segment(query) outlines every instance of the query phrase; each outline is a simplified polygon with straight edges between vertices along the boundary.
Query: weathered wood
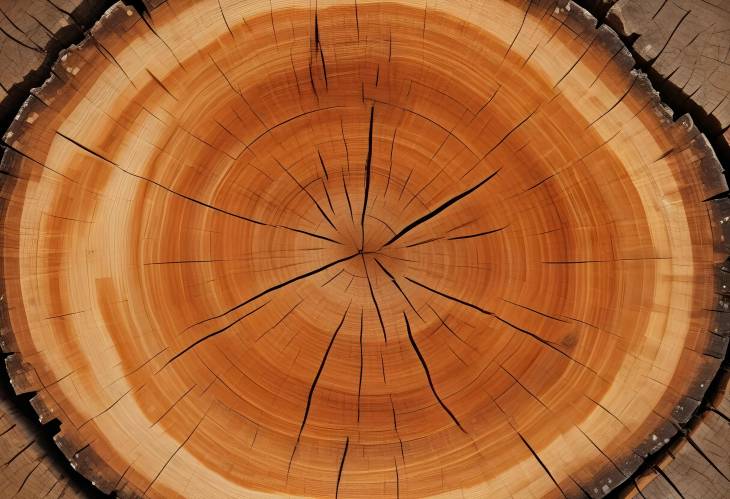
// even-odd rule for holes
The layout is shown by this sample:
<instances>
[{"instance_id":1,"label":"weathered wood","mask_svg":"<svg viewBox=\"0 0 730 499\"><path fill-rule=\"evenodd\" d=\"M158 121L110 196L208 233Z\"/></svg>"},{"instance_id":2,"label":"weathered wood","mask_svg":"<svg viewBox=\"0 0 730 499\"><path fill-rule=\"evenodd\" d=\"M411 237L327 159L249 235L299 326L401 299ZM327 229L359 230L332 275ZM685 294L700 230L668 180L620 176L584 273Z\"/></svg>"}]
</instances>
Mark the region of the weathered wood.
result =
<instances>
[{"instance_id":1,"label":"weathered wood","mask_svg":"<svg viewBox=\"0 0 730 499\"><path fill-rule=\"evenodd\" d=\"M632 477L644 458L657 453L694 414L724 357L727 344L725 276L727 201L706 201L727 190L721 166L688 116L674 122L615 34L570 2L490 2L477 8L471 2L317 2L251 2L170 0L145 2L151 12L143 20L133 8L117 3L82 44L62 55L50 80L30 99L4 139L9 146L3 161L3 345L16 392L37 392L32 402L42 421L58 418L62 423L56 442L68 460L101 490L121 494L264 497L271 494L365 497L605 496L627 479L643 494L721 495L727 456L720 412L705 413L689 438L646 476Z\"/></svg>"},{"instance_id":2,"label":"weathered wood","mask_svg":"<svg viewBox=\"0 0 730 499\"><path fill-rule=\"evenodd\" d=\"M684 498L674 484L668 480L663 471L658 468L648 472L637 481L640 491L634 498L641 497L649 499L684 499Z\"/></svg>"},{"instance_id":3,"label":"weathered wood","mask_svg":"<svg viewBox=\"0 0 730 499\"><path fill-rule=\"evenodd\" d=\"M649 70L655 72L659 90L678 112L692 112L695 119L701 120L705 133L710 134L723 157L730 160L729 139L722 134L730 125L730 9L730 2L723 0L673 0L669 2L661 0L619 0L610 9L606 18L606 23L623 36L636 38L632 45L633 50Z\"/></svg>"},{"instance_id":4,"label":"weathered wood","mask_svg":"<svg viewBox=\"0 0 730 499\"><path fill-rule=\"evenodd\" d=\"M23 101L28 97L31 89L40 85L47 76L50 66L56 59L60 51L73 43L81 40L84 32L114 2L107 0L0 0L0 72L0 129L5 129Z\"/></svg>"},{"instance_id":5,"label":"weathered wood","mask_svg":"<svg viewBox=\"0 0 730 499\"><path fill-rule=\"evenodd\" d=\"M0 384L0 496L32 499L41 497L56 498L69 498L84 497L76 485L65 476L57 460L48 455L49 448L38 441L39 428L29 423L24 415L20 414L10 394L6 393L4 387Z\"/></svg>"},{"instance_id":6,"label":"weathered wood","mask_svg":"<svg viewBox=\"0 0 730 499\"><path fill-rule=\"evenodd\" d=\"M664 452L665 457L656 467L642 474L632 485L635 491L628 487L624 490L624 497L662 498L681 493L683 497L707 498L711 497L726 498L730 493L730 422L724 412L730 408L727 390L728 372L723 372L717 381L718 389L714 397L694 420L689 431Z\"/></svg>"}]
</instances>

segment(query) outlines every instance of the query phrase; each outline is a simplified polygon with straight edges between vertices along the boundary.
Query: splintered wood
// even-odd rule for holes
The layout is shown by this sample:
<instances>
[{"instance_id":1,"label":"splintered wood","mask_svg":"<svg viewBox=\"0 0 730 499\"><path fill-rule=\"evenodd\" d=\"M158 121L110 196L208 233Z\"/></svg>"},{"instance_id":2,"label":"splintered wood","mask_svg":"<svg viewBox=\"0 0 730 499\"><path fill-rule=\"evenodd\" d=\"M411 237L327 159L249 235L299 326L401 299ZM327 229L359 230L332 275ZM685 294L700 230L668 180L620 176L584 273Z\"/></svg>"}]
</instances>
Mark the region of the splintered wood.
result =
<instances>
[{"instance_id":1,"label":"splintered wood","mask_svg":"<svg viewBox=\"0 0 730 499\"><path fill-rule=\"evenodd\" d=\"M55 442L76 469L103 492L150 497L603 497L628 480L691 419L719 368L728 342L730 204L715 198L727 190L719 162L688 116L675 122L616 35L573 3L485 1L172 0L149 3L145 15L119 2L106 13L81 45L62 54L48 82L31 96L7 133L2 170L2 343L15 392L35 392L33 404L42 422L61 421ZM690 443L677 452L693 462L727 457L722 448L707 456ZM712 469L727 482L727 466ZM669 477L686 472L656 467ZM728 422L708 417L710 427Z\"/></svg>"},{"instance_id":2,"label":"splintered wood","mask_svg":"<svg viewBox=\"0 0 730 499\"><path fill-rule=\"evenodd\" d=\"M0 122L4 128L28 95L31 89L43 83L45 72L56 58L60 50L67 47L74 41L82 38L84 29L92 25L94 20L108 7L113 3L107 0L0 0L0 73Z\"/></svg>"},{"instance_id":3,"label":"splintered wood","mask_svg":"<svg viewBox=\"0 0 730 499\"><path fill-rule=\"evenodd\" d=\"M53 499L83 497L76 485L60 471L62 468L55 457L49 453L38 428L31 425L20 415L14 401L4 388L0 386L0 491L3 497L12 497L32 499L42 497Z\"/></svg>"}]
</instances>

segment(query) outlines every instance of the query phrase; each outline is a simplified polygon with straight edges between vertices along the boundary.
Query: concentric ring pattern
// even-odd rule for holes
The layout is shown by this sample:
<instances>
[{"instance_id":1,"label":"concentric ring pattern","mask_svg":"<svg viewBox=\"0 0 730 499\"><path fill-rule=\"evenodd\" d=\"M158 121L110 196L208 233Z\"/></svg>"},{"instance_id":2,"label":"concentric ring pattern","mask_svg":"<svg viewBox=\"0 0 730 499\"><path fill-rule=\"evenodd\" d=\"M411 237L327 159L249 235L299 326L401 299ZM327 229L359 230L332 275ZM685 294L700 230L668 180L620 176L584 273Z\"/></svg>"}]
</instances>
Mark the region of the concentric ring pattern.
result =
<instances>
[{"instance_id":1,"label":"concentric ring pattern","mask_svg":"<svg viewBox=\"0 0 730 499\"><path fill-rule=\"evenodd\" d=\"M727 189L719 168L688 118L673 122L615 35L571 3L486 1L168 0L144 17L120 3L110 10L82 45L63 54L51 78L28 102L4 140L11 146L3 165L3 340L16 390L38 392L33 402L42 418L62 421L57 442L73 463L102 490L159 497L503 497L605 495L628 476L690 416L719 365L713 355L713 266L722 259L719 225L707 199Z\"/></svg>"}]
</instances>

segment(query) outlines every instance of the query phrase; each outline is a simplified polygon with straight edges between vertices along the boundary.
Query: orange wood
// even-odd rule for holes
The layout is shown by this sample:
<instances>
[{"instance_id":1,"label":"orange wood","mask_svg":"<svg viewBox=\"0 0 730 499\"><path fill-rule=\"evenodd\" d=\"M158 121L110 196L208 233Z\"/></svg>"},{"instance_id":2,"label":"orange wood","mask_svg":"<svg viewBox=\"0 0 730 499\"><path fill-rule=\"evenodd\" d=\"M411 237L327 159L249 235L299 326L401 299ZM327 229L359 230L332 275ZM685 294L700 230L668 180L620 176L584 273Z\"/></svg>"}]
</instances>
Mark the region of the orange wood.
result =
<instances>
[{"instance_id":1,"label":"orange wood","mask_svg":"<svg viewBox=\"0 0 730 499\"><path fill-rule=\"evenodd\" d=\"M687 117L674 122L617 38L573 3L485 1L167 0L144 18L121 3L112 8L81 45L63 54L52 77L29 101L4 139L11 147L3 162L3 338L16 391L35 391L40 417L62 421L57 443L81 472L103 490L154 497L520 497L601 496L615 488L689 419L721 362L712 349L717 318L714 267L725 259L723 205L705 201L728 189L712 151Z\"/></svg>"}]
</instances>

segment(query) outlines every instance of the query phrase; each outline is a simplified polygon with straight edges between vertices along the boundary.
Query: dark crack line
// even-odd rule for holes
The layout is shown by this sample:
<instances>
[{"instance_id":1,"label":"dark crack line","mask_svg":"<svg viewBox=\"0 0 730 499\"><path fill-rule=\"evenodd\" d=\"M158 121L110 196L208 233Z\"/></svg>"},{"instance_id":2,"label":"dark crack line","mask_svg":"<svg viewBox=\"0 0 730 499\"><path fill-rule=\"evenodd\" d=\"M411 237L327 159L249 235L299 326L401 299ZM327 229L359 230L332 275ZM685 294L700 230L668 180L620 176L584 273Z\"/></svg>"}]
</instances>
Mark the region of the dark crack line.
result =
<instances>
[{"instance_id":1,"label":"dark crack line","mask_svg":"<svg viewBox=\"0 0 730 499\"><path fill-rule=\"evenodd\" d=\"M497 233L505 229L508 226L505 226L500 228L486 231L474 234L466 235L462 236L458 236L447 238L447 240L459 240L475 238Z\"/></svg>"},{"instance_id":2,"label":"dark crack line","mask_svg":"<svg viewBox=\"0 0 730 499\"><path fill-rule=\"evenodd\" d=\"M367 264L364 255L361 253L359 253L362 258L363 264L365 271L368 283L370 294L374 304L382 331L383 332L384 342L387 343L387 336L385 327L379 305L377 301L368 270Z\"/></svg>"},{"instance_id":3,"label":"dark crack line","mask_svg":"<svg viewBox=\"0 0 730 499\"><path fill-rule=\"evenodd\" d=\"M207 416L207 411L201 418L183 442L179 445L175 451L165 463L158 473L157 473L144 492L145 496L166 468L167 466L177 454L187 443Z\"/></svg>"},{"instance_id":4,"label":"dark crack line","mask_svg":"<svg viewBox=\"0 0 730 499\"><path fill-rule=\"evenodd\" d=\"M502 364L498 364L499 368L503 371L518 385L531 397L542 406L543 409L547 412L551 412L549 408L540 398L540 397L526 386L506 368Z\"/></svg>"},{"instance_id":5,"label":"dark crack line","mask_svg":"<svg viewBox=\"0 0 730 499\"><path fill-rule=\"evenodd\" d=\"M654 465L653 468L671 487L679 496L681 499L685 499L685 497L680 491L677 487L669 478L666 474L658 465Z\"/></svg>"},{"instance_id":6,"label":"dark crack line","mask_svg":"<svg viewBox=\"0 0 730 499\"><path fill-rule=\"evenodd\" d=\"M571 323L569 322L539 311L530 307L508 300L502 299L504 301L518 307L532 312L543 317L561 322L566 323Z\"/></svg>"},{"instance_id":7,"label":"dark crack line","mask_svg":"<svg viewBox=\"0 0 730 499\"><path fill-rule=\"evenodd\" d=\"M468 307L476 310L484 314L492 317L513 329L534 339L547 347L588 370L597 376L597 372L583 363L574 358L555 346L550 342L544 339L532 332L517 326L507 321L498 315L479 306L442 292L423 284L408 277L404 277L409 281L440 296Z\"/></svg>"},{"instance_id":8,"label":"dark crack line","mask_svg":"<svg viewBox=\"0 0 730 499\"><path fill-rule=\"evenodd\" d=\"M333 229L338 230L334 224L316 200L312 195L291 173L278 159L274 159L280 167L297 185L308 197L317 208L318 210L327 222Z\"/></svg>"},{"instance_id":9,"label":"dark crack line","mask_svg":"<svg viewBox=\"0 0 730 499\"><path fill-rule=\"evenodd\" d=\"M383 203L385 203L385 199L387 196L389 187L391 180L392 175L393 159L394 148L396 139L397 131L397 127L395 127L393 132L393 136L391 142L390 154L389 159L389 167L387 179L383 197Z\"/></svg>"},{"instance_id":10,"label":"dark crack line","mask_svg":"<svg viewBox=\"0 0 730 499\"><path fill-rule=\"evenodd\" d=\"M42 463L42 459L45 457L45 454L38 457L40 459L33 468L27 474L20 485L15 494L15 496L19 495L23 488L26 484L30 477Z\"/></svg>"},{"instance_id":11,"label":"dark crack line","mask_svg":"<svg viewBox=\"0 0 730 499\"><path fill-rule=\"evenodd\" d=\"M409 248L420 246L433 242L438 241L445 239L442 237L434 237L436 238L432 238L407 245L404 247Z\"/></svg>"},{"instance_id":12,"label":"dark crack line","mask_svg":"<svg viewBox=\"0 0 730 499\"><path fill-rule=\"evenodd\" d=\"M112 161L60 132L56 131L58 135L95 157L112 165L120 171L126 174L156 186L171 194L179 197L193 203L223 214L257 225L275 228L279 228L300 233L337 244L342 244L330 238L299 229L281 225L273 225L231 212L199 200L178 192L151 179L131 172L123 168L118 164Z\"/></svg>"},{"instance_id":13,"label":"dark crack line","mask_svg":"<svg viewBox=\"0 0 730 499\"><path fill-rule=\"evenodd\" d=\"M325 177L321 179L328 204L334 216L336 212L333 206L330 195L328 189L327 184L329 180L329 175L320 151L318 149L318 155L321 167Z\"/></svg>"},{"instance_id":14,"label":"dark crack line","mask_svg":"<svg viewBox=\"0 0 730 499\"><path fill-rule=\"evenodd\" d=\"M352 259L360 255L359 252L352 255L336 260L316 269L292 278L288 280L275 285L251 297L220 314L203 320L193 324L185 329L187 330L196 326L222 317L246 305L267 294L282 288L288 285L311 276L319 273L340 263L342 263Z\"/></svg>"},{"instance_id":15,"label":"dark crack line","mask_svg":"<svg viewBox=\"0 0 730 499\"><path fill-rule=\"evenodd\" d=\"M315 5L315 19L314 23L315 39L315 50L319 52L320 59L322 66L323 75L325 84L325 88L328 89L328 80L327 69L320 37L320 33L319 28L317 7ZM310 66L310 73L311 71L311 64Z\"/></svg>"},{"instance_id":16,"label":"dark crack line","mask_svg":"<svg viewBox=\"0 0 730 499\"><path fill-rule=\"evenodd\" d=\"M372 159L373 139L374 111L375 105L371 106L368 142L368 150L365 165L365 182L363 208L361 218L361 225L362 243L359 250L363 250L365 243L365 224L370 187L371 179L371 167Z\"/></svg>"},{"instance_id":17,"label":"dark crack line","mask_svg":"<svg viewBox=\"0 0 730 499\"><path fill-rule=\"evenodd\" d=\"M401 459L405 467L405 455L403 441L398 428L397 417L391 393L389 396L392 412L393 421L394 429L400 445Z\"/></svg>"},{"instance_id":18,"label":"dark crack line","mask_svg":"<svg viewBox=\"0 0 730 499\"><path fill-rule=\"evenodd\" d=\"M469 189L448 200L435 209L426 214L408 225L397 234L390 239L383 247L389 246L409 232L418 226L428 221L438 215L442 212L462 199L468 196L475 191L488 182L496 175L499 173L500 169L498 169Z\"/></svg>"},{"instance_id":19,"label":"dark crack line","mask_svg":"<svg viewBox=\"0 0 730 499\"><path fill-rule=\"evenodd\" d=\"M396 458L394 456L394 466L396 478L396 499L399 499L400 493L400 482L398 466Z\"/></svg>"},{"instance_id":20,"label":"dark crack line","mask_svg":"<svg viewBox=\"0 0 730 499\"><path fill-rule=\"evenodd\" d=\"M174 361L179 357L199 344L205 341L226 331L247 317L253 314L271 302L269 300L263 304L230 323L224 327L219 329L204 336L197 340L187 347L186 347L170 359L162 366L161 370Z\"/></svg>"},{"instance_id":21,"label":"dark crack line","mask_svg":"<svg viewBox=\"0 0 730 499\"><path fill-rule=\"evenodd\" d=\"M343 142L345 149L346 153L346 157L347 171L349 175L350 169L349 147L345 136L344 125L342 118L340 118L341 127L341 131Z\"/></svg>"},{"instance_id":22,"label":"dark crack line","mask_svg":"<svg viewBox=\"0 0 730 499\"><path fill-rule=\"evenodd\" d=\"M341 480L343 470L348 451L349 447L349 437L350 436L346 437L345 445L340 463L338 473L336 484L336 499L339 497L339 491Z\"/></svg>"},{"instance_id":23,"label":"dark crack line","mask_svg":"<svg viewBox=\"0 0 730 499\"><path fill-rule=\"evenodd\" d=\"M161 80L148 69L145 68L146 73L161 87L166 94L167 94L177 103L180 101ZM208 145L206 142L191 134L189 134L204 143ZM184 130L182 127L179 128Z\"/></svg>"},{"instance_id":24,"label":"dark crack line","mask_svg":"<svg viewBox=\"0 0 730 499\"><path fill-rule=\"evenodd\" d=\"M169 406L149 427L150 428L154 427L158 423L184 398L198 385L194 384L188 389Z\"/></svg>"},{"instance_id":25,"label":"dark crack line","mask_svg":"<svg viewBox=\"0 0 730 499\"><path fill-rule=\"evenodd\" d=\"M332 277L325 282L325 283L320 286L323 287L324 287L335 279L344 272L344 269L342 269Z\"/></svg>"},{"instance_id":26,"label":"dark crack line","mask_svg":"<svg viewBox=\"0 0 730 499\"><path fill-rule=\"evenodd\" d=\"M426 304L429 308L434 314L438 319L443 326L459 341L464 345L476 352L477 352L477 349L460 337L446 322L430 304Z\"/></svg>"},{"instance_id":27,"label":"dark crack line","mask_svg":"<svg viewBox=\"0 0 730 499\"><path fill-rule=\"evenodd\" d=\"M325 179L329 180L329 174L322 156L320 150L319 152L319 148L317 151L321 167L325 177Z\"/></svg>"},{"instance_id":28,"label":"dark crack line","mask_svg":"<svg viewBox=\"0 0 730 499\"><path fill-rule=\"evenodd\" d=\"M314 378L309 391L305 410L294 448L291 455L287 472L287 478L289 475L292 464L306 424L311 407L313 396L319 379L324 368L329 354L338 334L342 327L349 310L350 306L349 304L343 315L341 320L333 333L318 370Z\"/></svg>"},{"instance_id":29,"label":"dark crack line","mask_svg":"<svg viewBox=\"0 0 730 499\"><path fill-rule=\"evenodd\" d=\"M583 394L586 398L599 407L617 422L622 426L625 430L630 431L630 430L625 424L622 420L615 415L603 405L588 395Z\"/></svg>"},{"instance_id":30,"label":"dark crack line","mask_svg":"<svg viewBox=\"0 0 730 499\"><path fill-rule=\"evenodd\" d=\"M34 439L27 444L23 447L6 462L5 462L3 466L7 466L9 465L18 457L35 443L37 441Z\"/></svg>"},{"instance_id":31,"label":"dark crack line","mask_svg":"<svg viewBox=\"0 0 730 499\"><path fill-rule=\"evenodd\" d=\"M550 342L544 339L532 332L517 326L509 322L497 315L493 314L494 318L513 329L532 338L571 361L581 366L602 379L596 371L574 358L555 346Z\"/></svg>"},{"instance_id":32,"label":"dark crack line","mask_svg":"<svg viewBox=\"0 0 730 499\"><path fill-rule=\"evenodd\" d=\"M455 416L442 400L435 389L427 364L414 339L408 318L406 313L404 311L403 315L409 340L418 358L425 373L431 390L434 396L442 408L449 416L452 420L463 433L467 433Z\"/></svg>"},{"instance_id":33,"label":"dark crack line","mask_svg":"<svg viewBox=\"0 0 730 499\"><path fill-rule=\"evenodd\" d=\"M519 129L535 115L542 105L540 104L531 112L508 132L493 146L478 159L471 168L470 168L460 177L463 178L470 174L477 166L494 152L498 148L503 144Z\"/></svg>"},{"instance_id":34,"label":"dark crack line","mask_svg":"<svg viewBox=\"0 0 730 499\"><path fill-rule=\"evenodd\" d=\"M722 476L724 480L730 482L728 478L709 457L698 445L692 438L690 434L683 430L681 433L683 433L685 438L696 451Z\"/></svg>"},{"instance_id":35,"label":"dark crack line","mask_svg":"<svg viewBox=\"0 0 730 499\"><path fill-rule=\"evenodd\" d=\"M515 429L517 434L524 444L532 454L533 456L540 465L551 480L564 497L568 497L558 483L552 474L547 467L543 462L536 452L519 431Z\"/></svg>"},{"instance_id":36,"label":"dark crack line","mask_svg":"<svg viewBox=\"0 0 730 499\"><path fill-rule=\"evenodd\" d=\"M476 310L486 315L493 316L496 314L480 307L476 305L453 296L447 294L437 290L419 282L412 279L406 276L405 278L409 281L431 292L449 300L453 301L468 307Z\"/></svg>"},{"instance_id":37,"label":"dark crack line","mask_svg":"<svg viewBox=\"0 0 730 499\"><path fill-rule=\"evenodd\" d=\"M398 201L400 201L404 193L414 171L414 169L411 169L401 189L398 199Z\"/></svg>"},{"instance_id":38,"label":"dark crack line","mask_svg":"<svg viewBox=\"0 0 730 499\"><path fill-rule=\"evenodd\" d=\"M382 270L391 281L404 298L409 305L422 322L424 320L413 304L404 292L401 287L398 283L396 279L377 258L373 258L376 263Z\"/></svg>"},{"instance_id":39,"label":"dark crack line","mask_svg":"<svg viewBox=\"0 0 730 499\"><path fill-rule=\"evenodd\" d=\"M305 298L303 298L288 311L273 325L263 333L257 337L255 341L257 342L278 326L292 314L303 302Z\"/></svg>"},{"instance_id":40,"label":"dark crack line","mask_svg":"<svg viewBox=\"0 0 730 499\"><path fill-rule=\"evenodd\" d=\"M353 211L348 189L345 177L345 173L343 170L342 175L342 181L345 195L348 207L351 217L353 224L355 223Z\"/></svg>"}]
</instances>

